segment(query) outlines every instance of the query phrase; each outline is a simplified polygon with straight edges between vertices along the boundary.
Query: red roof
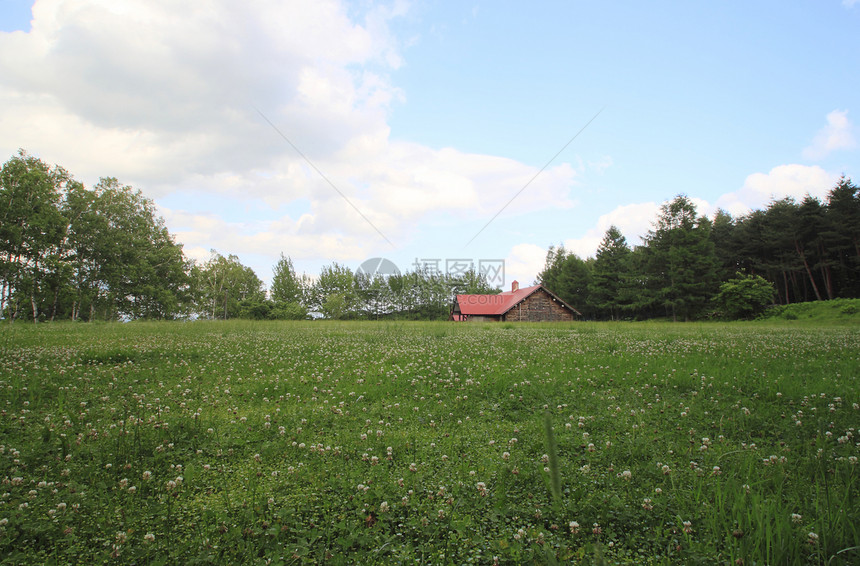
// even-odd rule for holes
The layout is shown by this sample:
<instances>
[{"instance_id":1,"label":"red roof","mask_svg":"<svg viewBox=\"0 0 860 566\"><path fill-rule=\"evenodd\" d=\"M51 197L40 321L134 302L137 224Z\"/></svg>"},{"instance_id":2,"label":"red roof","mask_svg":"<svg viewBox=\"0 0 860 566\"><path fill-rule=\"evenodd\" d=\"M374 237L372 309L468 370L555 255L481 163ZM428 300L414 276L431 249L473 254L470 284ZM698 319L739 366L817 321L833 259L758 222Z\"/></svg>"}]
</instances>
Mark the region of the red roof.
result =
<instances>
[{"instance_id":1,"label":"red roof","mask_svg":"<svg viewBox=\"0 0 860 566\"><path fill-rule=\"evenodd\" d=\"M529 287L521 288L516 291L505 292L494 295L473 294L469 295L457 295L457 300L461 313L465 315L502 315L533 293L542 287L539 285Z\"/></svg>"}]
</instances>

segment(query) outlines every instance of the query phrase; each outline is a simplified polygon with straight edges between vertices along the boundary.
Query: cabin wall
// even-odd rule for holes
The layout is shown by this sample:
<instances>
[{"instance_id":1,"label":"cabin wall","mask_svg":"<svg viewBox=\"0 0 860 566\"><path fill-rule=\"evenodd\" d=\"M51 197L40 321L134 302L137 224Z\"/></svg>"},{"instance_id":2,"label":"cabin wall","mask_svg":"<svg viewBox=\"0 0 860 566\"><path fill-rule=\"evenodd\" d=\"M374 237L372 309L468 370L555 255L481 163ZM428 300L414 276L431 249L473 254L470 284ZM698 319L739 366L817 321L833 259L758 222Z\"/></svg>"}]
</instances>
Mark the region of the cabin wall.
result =
<instances>
[{"instance_id":1,"label":"cabin wall","mask_svg":"<svg viewBox=\"0 0 860 566\"><path fill-rule=\"evenodd\" d=\"M567 321L574 321L573 313L561 305L558 301L554 301L550 295L542 290L539 290L514 307L505 314L504 320L509 321L542 322Z\"/></svg>"}]
</instances>

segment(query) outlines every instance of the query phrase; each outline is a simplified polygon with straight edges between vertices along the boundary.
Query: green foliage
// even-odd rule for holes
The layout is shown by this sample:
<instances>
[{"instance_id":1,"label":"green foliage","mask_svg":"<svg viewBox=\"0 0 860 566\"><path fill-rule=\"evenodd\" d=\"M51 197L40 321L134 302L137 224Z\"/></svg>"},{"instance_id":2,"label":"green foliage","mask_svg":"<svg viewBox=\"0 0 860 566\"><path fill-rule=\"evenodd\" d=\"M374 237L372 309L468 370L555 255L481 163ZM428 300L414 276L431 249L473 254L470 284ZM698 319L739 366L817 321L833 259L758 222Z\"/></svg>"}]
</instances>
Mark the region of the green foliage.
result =
<instances>
[{"instance_id":1,"label":"green foliage","mask_svg":"<svg viewBox=\"0 0 860 566\"><path fill-rule=\"evenodd\" d=\"M762 276L772 282L777 290L779 303L786 304L807 301L860 296L860 193L860 189L847 178L842 177L830 192L825 203L808 196L799 204L791 197L775 201L762 211L754 211L736 220L729 236L725 238L722 259L724 268L734 271L740 268Z\"/></svg>"},{"instance_id":2,"label":"green foliage","mask_svg":"<svg viewBox=\"0 0 860 566\"><path fill-rule=\"evenodd\" d=\"M207 318L305 318L309 312L339 319L446 319L455 294L496 293L484 276L472 270L458 275L433 273L428 269L386 277L375 275L355 277L349 268L335 263L325 267L313 284L308 276L296 276L291 259L282 254L274 269L270 301L266 299L260 279L234 255L222 256L216 252L202 266L189 261L155 212L155 204L138 190L106 177L89 190L58 166L51 167L21 150L0 168L0 316L8 320L124 320L184 318L192 315ZM719 210L712 221L698 217L692 200L682 195L664 204L654 227L642 245L631 250L616 227L610 227L595 258L584 260L562 248L550 247L539 281L589 318L651 318L663 316L686 320L702 317L718 292L717 282L740 270L761 277L774 286L779 304L860 297L860 188L843 176L823 202L808 196L799 203L788 197L737 219ZM741 308L731 316L750 314L724 296L718 300L726 306Z\"/></svg>"},{"instance_id":3,"label":"green foliage","mask_svg":"<svg viewBox=\"0 0 860 566\"><path fill-rule=\"evenodd\" d=\"M289 302L285 303L281 302L275 302L270 313L270 318L278 320L303 320L307 319L309 314L307 308L297 302Z\"/></svg>"},{"instance_id":4,"label":"green foliage","mask_svg":"<svg viewBox=\"0 0 860 566\"><path fill-rule=\"evenodd\" d=\"M348 313L347 304L347 300L344 294L338 293L330 293L325 298L321 308L323 314L327 319L338 320L345 319Z\"/></svg>"},{"instance_id":5,"label":"green foliage","mask_svg":"<svg viewBox=\"0 0 860 566\"><path fill-rule=\"evenodd\" d=\"M762 313L768 305L772 304L775 293L773 285L763 278L757 275L738 273L735 277L722 284L719 292L713 300L723 315L731 319L740 319L753 318Z\"/></svg>"},{"instance_id":6,"label":"green foliage","mask_svg":"<svg viewBox=\"0 0 860 566\"><path fill-rule=\"evenodd\" d=\"M262 294L255 294L253 296L240 300L238 304L238 318L253 320L267 320L273 318L273 303L265 298Z\"/></svg>"},{"instance_id":7,"label":"green foliage","mask_svg":"<svg viewBox=\"0 0 860 566\"><path fill-rule=\"evenodd\" d=\"M291 258L282 254L280 258L273 269L273 277L270 292L272 300L276 303L287 303L306 304L306 297L309 291L310 285L306 278L297 276Z\"/></svg>"},{"instance_id":8,"label":"green foliage","mask_svg":"<svg viewBox=\"0 0 860 566\"><path fill-rule=\"evenodd\" d=\"M0 310L8 319L13 320L29 307L32 320L37 322L40 314L38 306L50 291L47 280L56 274L59 265L50 257L62 243L66 227L65 220L59 210L62 188L69 180L68 174L59 167L51 167L20 150L18 155L5 163L0 171Z\"/></svg>"},{"instance_id":9,"label":"green foliage","mask_svg":"<svg viewBox=\"0 0 860 566\"><path fill-rule=\"evenodd\" d=\"M155 211L154 204L137 191L111 178L103 179L90 191L59 167L50 167L22 151L5 163L0 174L0 310L11 321L28 309L33 320L145 318L173 318L184 314L190 299L188 268L180 245L175 243Z\"/></svg>"},{"instance_id":10,"label":"green foliage","mask_svg":"<svg viewBox=\"0 0 860 566\"><path fill-rule=\"evenodd\" d=\"M346 266L334 262L330 265L323 266L317 279L311 291L311 308L320 312L327 318L340 319L354 317L357 313L357 308L359 299L357 291L355 278L352 271Z\"/></svg>"},{"instance_id":11,"label":"green foliage","mask_svg":"<svg viewBox=\"0 0 860 566\"><path fill-rule=\"evenodd\" d=\"M714 245L710 237L711 223L706 217L697 217L696 207L686 196L680 195L672 201L663 205L654 229L645 237L648 250L647 276L652 299L654 303L664 307L673 320L680 317L687 321L701 314L716 289L716 259Z\"/></svg>"},{"instance_id":12,"label":"green foliage","mask_svg":"<svg viewBox=\"0 0 860 566\"><path fill-rule=\"evenodd\" d=\"M368 319L447 320L455 294L495 294L500 291L488 284L485 276L472 270L457 274L442 274L420 269L402 274L383 275L362 273L353 275L349 269L336 263L331 266L324 266L311 292L313 307L327 318L346 319Z\"/></svg>"},{"instance_id":13,"label":"green foliage","mask_svg":"<svg viewBox=\"0 0 860 566\"><path fill-rule=\"evenodd\" d=\"M596 317L617 319L623 317L689 319L705 317L719 290L717 282L727 280L739 271L762 277L776 290L775 301L783 305L816 300L832 300L842 297L860 297L860 188L844 176L830 192L826 202L807 196L799 203L791 198L775 200L764 210L756 210L737 218L719 209L711 220L698 217L692 200L682 195L664 204L652 230L640 245L627 254L617 232L608 231L595 259L583 262L589 268L588 301ZM557 276L566 252L550 247L547 258L547 267L541 275L551 285L564 286ZM622 268L610 260L610 250L617 250L623 255Z\"/></svg>"},{"instance_id":14,"label":"green foliage","mask_svg":"<svg viewBox=\"0 0 860 566\"><path fill-rule=\"evenodd\" d=\"M594 315L594 310L589 300L589 286L592 276L592 269L590 264L580 258L575 254L566 250L562 245L557 248L550 247L546 257L544 270L538 274L537 279L541 284L564 301L579 311L587 318Z\"/></svg>"},{"instance_id":15,"label":"green foliage","mask_svg":"<svg viewBox=\"0 0 860 566\"><path fill-rule=\"evenodd\" d=\"M591 276L588 286L589 302L610 319L615 320L620 319L622 310L627 308L633 301L630 295L631 261L631 253L625 238L617 227L611 226L607 231L598 249L592 268Z\"/></svg>"},{"instance_id":16,"label":"green foliage","mask_svg":"<svg viewBox=\"0 0 860 566\"><path fill-rule=\"evenodd\" d=\"M225 320L229 318L267 318L271 306L266 304L262 283L250 267L244 266L236 255L223 256L213 250L209 261L194 270L195 286L198 292L196 303L196 311L201 317L213 319L218 318Z\"/></svg>"}]
</instances>

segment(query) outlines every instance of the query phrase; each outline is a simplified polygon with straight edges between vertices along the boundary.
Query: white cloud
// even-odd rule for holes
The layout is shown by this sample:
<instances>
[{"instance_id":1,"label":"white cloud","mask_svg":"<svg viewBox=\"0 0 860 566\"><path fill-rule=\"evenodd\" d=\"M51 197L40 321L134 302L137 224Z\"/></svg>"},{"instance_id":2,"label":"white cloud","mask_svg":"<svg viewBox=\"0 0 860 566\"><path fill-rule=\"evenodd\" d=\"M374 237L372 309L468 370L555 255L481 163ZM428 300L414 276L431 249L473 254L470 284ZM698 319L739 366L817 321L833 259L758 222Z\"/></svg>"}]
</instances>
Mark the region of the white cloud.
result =
<instances>
[{"instance_id":1,"label":"white cloud","mask_svg":"<svg viewBox=\"0 0 860 566\"><path fill-rule=\"evenodd\" d=\"M192 175L207 175L272 166L286 147L254 110L260 107L313 158L339 149L358 132L383 127L388 104L398 92L370 68L387 69L397 64L396 45L385 30L383 8L367 13L364 24L351 22L342 3L330 0L308 3L265 0L239 4L225 0L190 2L111 0L39 0L34 6L32 31L0 35L0 92L5 130L17 136L0 138L0 147L10 153L20 145L47 155L83 176L123 175L127 181L145 185L153 197L170 191L173 184ZM349 70L356 66L368 69L362 72Z\"/></svg>"},{"instance_id":2,"label":"white cloud","mask_svg":"<svg viewBox=\"0 0 860 566\"><path fill-rule=\"evenodd\" d=\"M816 160L824 158L833 151L853 149L858 145L854 135L854 127L849 119L847 110L834 110L827 115L827 125L820 130L813 139L812 144L803 150L803 157L807 159Z\"/></svg>"},{"instance_id":3,"label":"white cloud","mask_svg":"<svg viewBox=\"0 0 860 566\"><path fill-rule=\"evenodd\" d=\"M846 7L852 7L857 4L860 0L842 0L842 5Z\"/></svg>"},{"instance_id":4,"label":"white cloud","mask_svg":"<svg viewBox=\"0 0 860 566\"><path fill-rule=\"evenodd\" d=\"M515 280L518 281L521 287L529 286L536 280L537 276L544 268L547 251L546 248L532 244L527 243L524 243L513 246L505 259L505 288L501 289L504 291L510 290L510 283Z\"/></svg>"},{"instance_id":5,"label":"white cloud","mask_svg":"<svg viewBox=\"0 0 860 566\"><path fill-rule=\"evenodd\" d=\"M613 165L613 160L610 156L606 155L594 161L588 161L589 168L599 174L604 172Z\"/></svg>"},{"instance_id":6,"label":"white cloud","mask_svg":"<svg viewBox=\"0 0 860 566\"><path fill-rule=\"evenodd\" d=\"M755 173L748 176L742 188L736 191L722 195L714 204L735 216L744 214L752 210L766 208L770 201L788 197L800 200L807 194L823 200L835 184L837 176L829 173L817 166L808 166L796 164L775 166L769 173Z\"/></svg>"},{"instance_id":7,"label":"white cloud","mask_svg":"<svg viewBox=\"0 0 860 566\"><path fill-rule=\"evenodd\" d=\"M613 225L617 227L625 237L629 246L635 246L641 244L641 239L651 228L659 213L660 204L652 202L647 202L619 206L610 212L599 217L595 226L587 231L584 235L578 238L567 239L563 243L566 249L583 258L594 256L608 229ZM700 203L696 202L698 208Z\"/></svg>"},{"instance_id":8,"label":"white cloud","mask_svg":"<svg viewBox=\"0 0 860 566\"><path fill-rule=\"evenodd\" d=\"M582 259L594 256L608 229L614 224L622 233L631 247L641 244L641 239L651 228L659 213L660 204L649 202L619 206L610 212L599 217L595 226L587 231L582 237L563 240L562 244L567 251L574 253ZM530 284L544 267L548 248L526 243L513 246L506 259L506 273L508 282L516 278L522 284ZM710 207L704 200L692 199L702 215Z\"/></svg>"},{"instance_id":9,"label":"white cloud","mask_svg":"<svg viewBox=\"0 0 860 566\"><path fill-rule=\"evenodd\" d=\"M302 230L303 218L295 220L287 216L274 220L258 222L228 222L214 215L176 211L160 207L159 211L169 225L175 226L171 233L183 244L186 255L200 261L207 259L212 248L223 254L234 254L241 256L261 255L276 258L286 249L292 258L300 259L327 257L342 260L362 260L370 254L370 248L362 240L354 236L328 231L321 234ZM266 273L260 272L260 277L266 277Z\"/></svg>"},{"instance_id":10,"label":"white cloud","mask_svg":"<svg viewBox=\"0 0 860 566\"><path fill-rule=\"evenodd\" d=\"M768 174L756 173L749 175L740 189L720 196L714 203L695 197L689 197L695 206L699 215L712 216L720 208L737 217L748 213L752 210L766 208L771 201L789 197L799 201L808 195L824 200L837 181L838 176L827 172L818 166L789 164L775 167ZM652 228L660 212L660 203L647 202L619 206L598 218L596 224L579 237L563 240L564 248L582 258L594 256L607 230L613 225L619 228L631 247L642 244L642 239ZM543 249L544 257L547 250Z\"/></svg>"},{"instance_id":11,"label":"white cloud","mask_svg":"<svg viewBox=\"0 0 860 566\"><path fill-rule=\"evenodd\" d=\"M163 211L169 228L190 252L215 248L224 253L275 254L285 249L298 258L311 255L345 262L389 247L374 228L399 245L407 241L420 221L431 217L490 218L536 175L538 169L504 157L465 153L452 148L435 149L389 138L388 113L405 95L389 81L388 74L402 64L399 43L388 28L391 20L405 14L409 4L401 0L369 8L355 17L356 8L338 0L299 1L253 0L250 4L219 0L177 3L169 0L36 0L31 32L0 33L0 151L11 156L20 146L51 163L59 163L89 185L102 176L114 176L158 200L174 194L202 203L196 209ZM503 217L554 207L573 207L569 194L579 172L565 163L544 170L503 213ZM237 202L258 202L272 208L272 218L262 222L228 222L205 211L207 201L224 197ZM370 220L371 226L272 128L267 118ZM301 199L309 204L292 219L274 210ZM594 168L609 166L606 158Z\"/></svg>"}]
</instances>

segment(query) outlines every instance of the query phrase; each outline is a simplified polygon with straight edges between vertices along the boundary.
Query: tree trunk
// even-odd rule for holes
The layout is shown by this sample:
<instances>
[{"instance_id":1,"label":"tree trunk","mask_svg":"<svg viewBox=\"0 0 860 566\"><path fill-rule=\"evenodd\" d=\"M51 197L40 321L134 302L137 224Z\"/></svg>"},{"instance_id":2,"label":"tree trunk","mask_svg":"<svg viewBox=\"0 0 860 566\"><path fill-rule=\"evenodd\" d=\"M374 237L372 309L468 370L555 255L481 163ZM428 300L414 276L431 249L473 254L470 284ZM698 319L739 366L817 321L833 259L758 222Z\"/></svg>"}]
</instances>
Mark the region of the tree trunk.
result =
<instances>
[{"instance_id":1,"label":"tree trunk","mask_svg":"<svg viewBox=\"0 0 860 566\"><path fill-rule=\"evenodd\" d=\"M789 273L793 289L794 289L796 302L803 302L805 297L801 296L801 288L798 279L797 271L794 270Z\"/></svg>"},{"instance_id":2,"label":"tree trunk","mask_svg":"<svg viewBox=\"0 0 860 566\"><path fill-rule=\"evenodd\" d=\"M834 297L833 286L832 271L829 263L825 258L825 250L823 244L819 243L819 247L821 258L822 273L828 298L828 300L832 300Z\"/></svg>"},{"instance_id":3,"label":"tree trunk","mask_svg":"<svg viewBox=\"0 0 860 566\"><path fill-rule=\"evenodd\" d=\"M827 294L828 300L832 300L834 298L833 294L833 290L831 270L829 266L830 265L822 264L821 268L820 268L823 279L824 280L825 290Z\"/></svg>"},{"instance_id":4,"label":"tree trunk","mask_svg":"<svg viewBox=\"0 0 860 566\"><path fill-rule=\"evenodd\" d=\"M6 296L8 284L5 278L0 286L0 316L3 316L3 313L5 313L5 307L7 302L7 298Z\"/></svg>"},{"instance_id":5,"label":"tree trunk","mask_svg":"<svg viewBox=\"0 0 860 566\"><path fill-rule=\"evenodd\" d=\"M58 299L60 287L58 284L55 290L50 319L50 322L53 322L55 319L58 303Z\"/></svg>"},{"instance_id":6,"label":"tree trunk","mask_svg":"<svg viewBox=\"0 0 860 566\"><path fill-rule=\"evenodd\" d=\"M813 275L806 257L801 246L800 245L799 241L795 240L795 244L796 250L800 257L806 270L809 279L817 300L822 300L821 295L815 282Z\"/></svg>"},{"instance_id":7,"label":"tree trunk","mask_svg":"<svg viewBox=\"0 0 860 566\"><path fill-rule=\"evenodd\" d=\"M21 254L18 253L15 260L16 268L13 282L9 286L9 298L10 306L14 305L11 310L10 315L10 324L17 318L20 302L19 298L16 293L13 300L13 291L18 289L20 280L21 262Z\"/></svg>"},{"instance_id":8,"label":"tree trunk","mask_svg":"<svg viewBox=\"0 0 860 566\"><path fill-rule=\"evenodd\" d=\"M38 315L35 297L37 285L36 274L38 272L39 266L38 260L34 261L33 274L33 279L31 288L30 293L30 299L31 307L33 315L33 321L36 325Z\"/></svg>"}]
</instances>

